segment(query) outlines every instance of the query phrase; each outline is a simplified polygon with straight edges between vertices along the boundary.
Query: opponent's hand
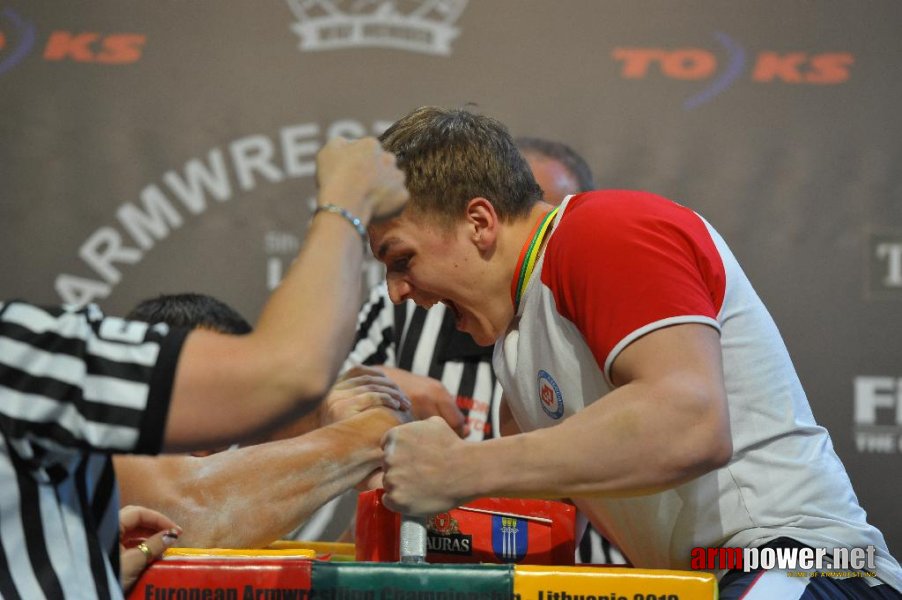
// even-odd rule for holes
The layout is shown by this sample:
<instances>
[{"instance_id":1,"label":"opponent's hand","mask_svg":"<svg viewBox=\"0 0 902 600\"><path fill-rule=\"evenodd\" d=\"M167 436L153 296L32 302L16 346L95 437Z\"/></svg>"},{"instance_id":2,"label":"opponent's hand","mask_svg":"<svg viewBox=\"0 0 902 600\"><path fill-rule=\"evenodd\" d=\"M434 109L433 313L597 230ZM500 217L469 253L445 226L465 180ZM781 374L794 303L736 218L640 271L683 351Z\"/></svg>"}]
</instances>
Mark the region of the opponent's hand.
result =
<instances>
[{"instance_id":1,"label":"opponent's hand","mask_svg":"<svg viewBox=\"0 0 902 600\"><path fill-rule=\"evenodd\" d=\"M379 369L361 365L352 368L342 374L318 409L319 425L323 426L349 418L367 409L379 407L384 407L404 412L411 411L411 402L401 389Z\"/></svg>"},{"instance_id":2,"label":"opponent's hand","mask_svg":"<svg viewBox=\"0 0 902 600\"><path fill-rule=\"evenodd\" d=\"M358 434L368 438L374 435L380 445L385 434L394 427L411 422L411 416L409 411L403 412L381 408L369 410L355 417L353 421L347 421L348 424L354 423ZM372 471L354 487L359 491L366 491L383 487L383 470L381 465Z\"/></svg>"},{"instance_id":3,"label":"opponent's hand","mask_svg":"<svg viewBox=\"0 0 902 600\"><path fill-rule=\"evenodd\" d=\"M461 504L464 499L454 493L458 482L469 475L464 472L451 472L446 468L448 456L455 453L465 443L452 431L444 420L438 417L432 417L425 421L419 421L393 428L383 436L382 445L384 454L382 482L385 490L383 501L388 508L397 512L414 515L429 515L449 510Z\"/></svg>"},{"instance_id":4,"label":"opponent's hand","mask_svg":"<svg viewBox=\"0 0 902 600\"><path fill-rule=\"evenodd\" d=\"M163 552L175 543L182 531L173 521L156 511L140 506L126 506L119 511L120 563L120 580L124 591L128 592L149 564L162 556Z\"/></svg>"},{"instance_id":5,"label":"opponent's hand","mask_svg":"<svg viewBox=\"0 0 902 600\"><path fill-rule=\"evenodd\" d=\"M338 137L328 141L317 155L317 180L319 188L318 202L331 203L347 209L366 224L370 221L391 218L401 212L409 196L404 183L404 173L397 168L394 155L384 150L377 139L368 137L352 141Z\"/></svg>"},{"instance_id":6,"label":"opponent's hand","mask_svg":"<svg viewBox=\"0 0 902 600\"><path fill-rule=\"evenodd\" d=\"M458 407L455 399L439 380L430 377L414 374L404 370L396 368L384 367L385 372L404 392L409 398L412 405L412 413L415 419L424 420L434 416L442 417L460 437L466 437L469 432L464 415Z\"/></svg>"}]
</instances>

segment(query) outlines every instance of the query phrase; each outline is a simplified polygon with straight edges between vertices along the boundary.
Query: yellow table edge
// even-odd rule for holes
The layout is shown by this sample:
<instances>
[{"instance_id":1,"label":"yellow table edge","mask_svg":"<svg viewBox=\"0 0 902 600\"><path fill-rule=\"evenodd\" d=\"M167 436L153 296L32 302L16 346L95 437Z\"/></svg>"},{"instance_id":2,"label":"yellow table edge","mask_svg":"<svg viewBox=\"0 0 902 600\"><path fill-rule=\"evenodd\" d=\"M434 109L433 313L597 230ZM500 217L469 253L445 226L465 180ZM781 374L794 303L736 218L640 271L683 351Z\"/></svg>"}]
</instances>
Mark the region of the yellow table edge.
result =
<instances>
[{"instance_id":1,"label":"yellow table edge","mask_svg":"<svg viewBox=\"0 0 902 600\"><path fill-rule=\"evenodd\" d=\"M236 549L214 548L184 548L179 547L167 549L164 553L164 558L309 558L315 558L317 554L316 550L306 548L264 549Z\"/></svg>"},{"instance_id":2,"label":"yellow table edge","mask_svg":"<svg viewBox=\"0 0 902 600\"><path fill-rule=\"evenodd\" d=\"M713 574L705 572L629 568L617 568L578 566L551 566L519 565L514 567L513 589L514 597L520 600L563 600L562 591L571 596L624 597L630 600L639 599L672 600L716 600L718 596L717 580Z\"/></svg>"}]
</instances>

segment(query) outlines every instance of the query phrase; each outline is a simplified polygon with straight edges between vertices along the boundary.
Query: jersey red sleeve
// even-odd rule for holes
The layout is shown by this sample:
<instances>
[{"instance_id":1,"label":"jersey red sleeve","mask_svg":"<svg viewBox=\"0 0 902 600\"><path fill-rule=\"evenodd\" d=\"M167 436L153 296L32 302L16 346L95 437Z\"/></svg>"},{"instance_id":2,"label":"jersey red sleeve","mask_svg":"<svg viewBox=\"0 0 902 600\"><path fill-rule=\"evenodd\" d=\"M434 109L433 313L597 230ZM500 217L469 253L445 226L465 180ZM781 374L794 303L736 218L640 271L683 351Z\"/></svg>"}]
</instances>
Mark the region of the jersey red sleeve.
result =
<instances>
[{"instance_id":1,"label":"jersey red sleeve","mask_svg":"<svg viewBox=\"0 0 902 600\"><path fill-rule=\"evenodd\" d=\"M655 329L680 323L701 322L717 327L716 318L723 301L726 281L723 262L705 223L696 213L664 198L643 192L603 191L577 195L570 200L547 246L541 275L542 281L552 292L558 312L579 329L609 382L611 364L621 350L634 340Z\"/></svg>"}]
</instances>

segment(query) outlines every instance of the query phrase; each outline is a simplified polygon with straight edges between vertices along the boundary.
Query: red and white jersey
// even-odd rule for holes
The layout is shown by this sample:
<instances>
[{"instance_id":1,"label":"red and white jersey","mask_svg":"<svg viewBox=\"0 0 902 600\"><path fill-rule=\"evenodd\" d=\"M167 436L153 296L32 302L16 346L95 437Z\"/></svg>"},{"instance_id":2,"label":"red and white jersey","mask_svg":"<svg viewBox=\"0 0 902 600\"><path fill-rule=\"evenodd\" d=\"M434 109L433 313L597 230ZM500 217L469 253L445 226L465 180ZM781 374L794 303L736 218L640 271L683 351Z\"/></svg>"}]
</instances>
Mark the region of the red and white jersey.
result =
<instances>
[{"instance_id":1,"label":"red and white jersey","mask_svg":"<svg viewBox=\"0 0 902 600\"><path fill-rule=\"evenodd\" d=\"M734 455L728 465L680 486L657 494L628 498L582 499L576 503L636 566L655 568L689 568L692 547L753 547L785 535L814 547L875 546L878 550L878 576L899 588L902 580L898 563L889 555L882 533L868 524L826 430L817 425L778 329L723 239L696 213L668 200L645 192L603 191L570 196L564 203L511 326L495 348L494 365L519 426L525 431L555 425L596 401L603 402L612 388L610 365L624 348L642 335L673 324L703 323L720 331Z\"/></svg>"}]
</instances>

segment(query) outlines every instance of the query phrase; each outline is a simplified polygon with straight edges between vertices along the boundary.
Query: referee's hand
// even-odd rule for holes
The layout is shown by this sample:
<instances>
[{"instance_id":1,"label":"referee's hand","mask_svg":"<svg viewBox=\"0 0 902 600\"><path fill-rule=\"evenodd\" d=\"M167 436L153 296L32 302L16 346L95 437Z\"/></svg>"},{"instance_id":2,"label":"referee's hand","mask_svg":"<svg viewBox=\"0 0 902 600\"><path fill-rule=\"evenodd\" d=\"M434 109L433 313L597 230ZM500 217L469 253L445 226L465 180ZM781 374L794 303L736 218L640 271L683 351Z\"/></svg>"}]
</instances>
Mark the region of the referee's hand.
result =
<instances>
[{"instance_id":1,"label":"referee's hand","mask_svg":"<svg viewBox=\"0 0 902 600\"><path fill-rule=\"evenodd\" d=\"M124 592L128 592L138 579L146 567L155 560L161 557L164 551L175 543L182 530L170 519L158 512L141 506L131 506L122 507L119 514L120 526L120 578Z\"/></svg>"},{"instance_id":2,"label":"referee's hand","mask_svg":"<svg viewBox=\"0 0 902 600\"><path fill-rule=\"evenodd\" d=\"M380 369L363 365L352 367L340 376L317 410L319 425L321 427L350 418L365 410L373 408L385 407L403 412L411 410L411 402L397 384Z\"/></svg>"},{"instance_id":3,"label":"referee's hand","mask_svg":"<svg viewBox=\"0 0 902 600\"><path fill-rule=\"evenodd\" d=\"M441 417L461 437L466 437L470 432L464 416L457 404L456 400L439 380L430 377L414 374L401 369L382 366L381 368L389 378L395 382L409 399L412 405L411 411L413 416L416 420L425 420L433 416Z\"/></svg>"}]
</instances>

